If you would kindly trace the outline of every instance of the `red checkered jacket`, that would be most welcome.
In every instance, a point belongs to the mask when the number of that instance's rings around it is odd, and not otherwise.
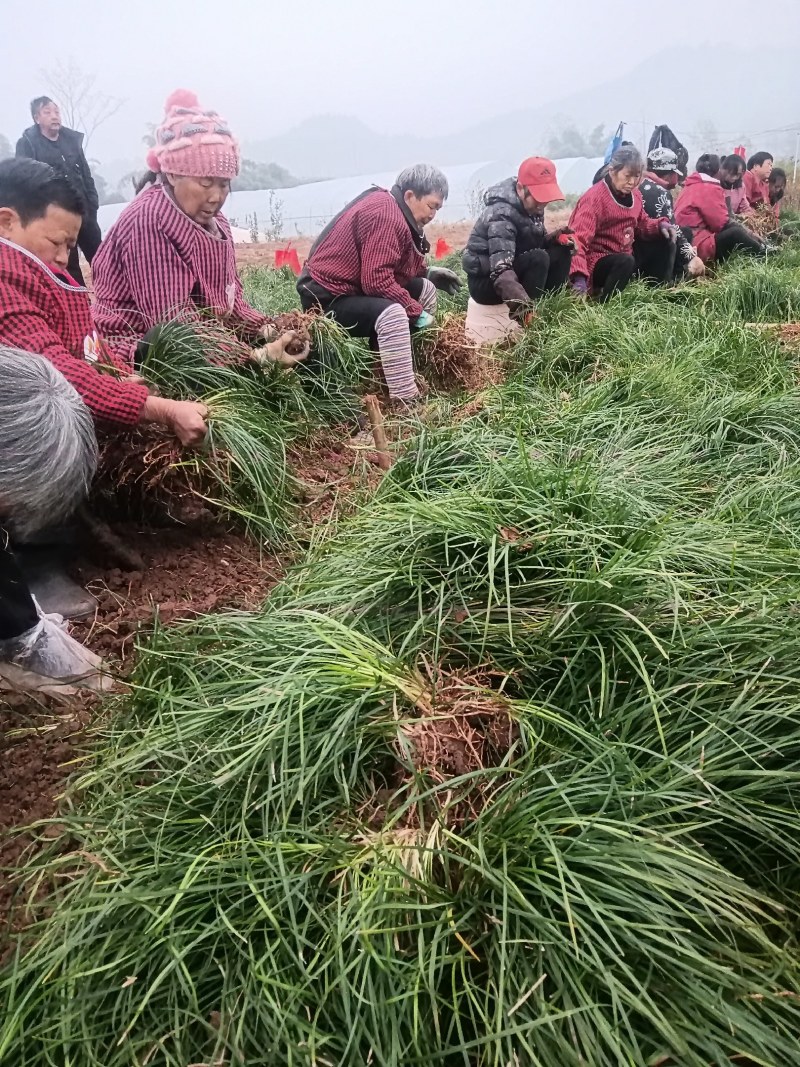
[[[401,304],[411,320],[418,318],[424,310],[404,287],[414,278],[427,275],[426,261],[416,246],[408,222],[397,202],[389,191],[377,189],[359,199],[343,212],[331,229],[313,250],[306,267],[313,280],[336,296],[359,295],[379,297]]]
[[[124,425],[132,425],[138,422],[149,391],[144,386],[119,380],[115,375],[131,375],[133,369],[99,338],[93,320],[87,291],[67,276],[56,273],[25,249],[0,238],[0,343],[44,356],[68,379],[97,419]],[[110,373],[101,373],[100,367],[105,366]]]
[[[243,339],[254,338],[269,319],[246,303],[236,268],[235,250],[228,221],[219,214],[216,221],[222,236],[215,236],[184,214],[160,182],[144,190],[126,207],[108,233],[92,264],[95,297],[94,318],[103,335],[116,343],[136,343],[155,325],[174,318],[197,319],[201,309],[209,309]]]
[[[571,263],[570,276],[586,276],[591,283],[595,267],[600,259],[608,255],[624,253],[633,254],[634,238],[649,240],[660,239],[660,226],[664,220],[650,218],[645,212],[642,196],[638,189],[633,190],[633,203],[631,207],[624,206],[615,199],[607,182],[604,178],[589,189],[579,200],[568,223],[573,230],[578,246]]]

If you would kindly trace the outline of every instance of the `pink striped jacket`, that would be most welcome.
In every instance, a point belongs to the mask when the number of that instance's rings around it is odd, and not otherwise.
[[[229,224],[222,214],[217,216],[219,235],[214,235],[189,218],[172,199],[163,185],[157,184],[144,190],[126,207],[106,237],[92,264],[95,295],[94,319],[102,335],[116,343],[139,341],[154,325],[175,318],[196,318],[204,308],[221,318],[243,340],[252,340],[269,319],[246,303],[236,268],[235,252]]]

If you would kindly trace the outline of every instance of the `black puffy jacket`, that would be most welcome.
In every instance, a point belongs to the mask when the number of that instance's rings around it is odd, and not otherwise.
[[[475,224],[464,251],[462,262],[466,275],[473,277],[489,277],[493,282],[505,272],[514,269],[515,260],[523,253],[545,247],[547,238],[543,215],[531,216],[526,213],[516,191],[517,178],[510,178],[492,187],[485,195],[485,209]]]
[[[83,147],[83,134],[65,127],[60,128],[58,140],[52,141],[42,135],[37,124],[26,129],[16,146],[16,157],[33,159],[50,165],[56,172],[69,178],[82,195],[89,209],[93,214],[97,211],[99,199],[94,180]]]

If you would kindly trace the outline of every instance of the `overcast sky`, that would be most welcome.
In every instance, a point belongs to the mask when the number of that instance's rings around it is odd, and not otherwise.
[[[224,113],[241,141],[281,132],[303,118],[322,113],[349,113],[386,132],[421,133],[459,128],[494,115],[554,100],[575,89],[587,89],[635,67],[642,59],[672,44],[711,42],[753,48],[763,45],[800,47],[800,0],[770,0],[761,6],[751,0],[668,0],[622,4],[599,0],[404,0],[303,0],[294,4],[248,0],[125,0],[58,0],[0,0],[0,131],[13,141],[30,122],[28,100],[46,90],[42,71],[70,58],[97,77],[97,86],[126,101],[116,118],[97,133],[90,154],[98,157],[143,155],[141,139],[146,123],[161,120],[163,100],[177,86],[196,90],[203,104]],[[653,70],[668,91],[671,78],[694,79],[698,93],[736,92],[736,73],[725,87],[704,86],[702,70]],[[770,76],[767,70],[741,71],[741,92],[746,93],[749,78]]]

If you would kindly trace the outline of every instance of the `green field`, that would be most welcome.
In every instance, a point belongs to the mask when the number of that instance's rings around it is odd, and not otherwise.
[[[95,727],[96,751],[78,775],[45,852],[29,864],[24,892],[37,895],[40,922],[23,934],[0,975],[0,1063],[21,1067],[391,1067],[705,1067],[729,1064],[787,1067],[800,1062],[800,394],[796,354],[753,325],[800,318],[800,248],[789,245],[764,263],[736,262],[711,283],[661,293],[636,286],[603,307],[556,294],[508,358],[508,377],[464,418],[456,396],[436,398],[372,498],[299,561],[256,615],[216,615],[154,634],[136,667],[134,692]],[[257,270],[246,277],[248,296],[264,309],[283,311],[294,303],[289,275]],[[340,375],[342,405],[363,370],[356,351]],[[281,417],[296,426],[306,400],[292,393]],[[338,417],[322,390],[314,417]]]

